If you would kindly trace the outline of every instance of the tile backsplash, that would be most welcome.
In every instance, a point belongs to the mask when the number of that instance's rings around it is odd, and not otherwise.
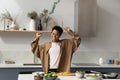
[[[0,63],[5,63],[6,60],[13,61],[15,61],[16,64],[29,63],[33,63],[34,59],[34,57],[32,53],[33,52],[27,51],[0,51]]]
[[[119,53],[117,52],[96,52],[92,51],[94,52],[81,51],[77,51],[73,56],[73,58],[72,62],[76,62],[85,63],[99,63],[99,58],[103,58],[103,63],[107,63],[107,60],[110,59],[119,59]]]
[[[77,50],[73,55],[72,63],[98,63],[98,61],[100,57],[103,58],[104,63],[106,63],[106,60],[109,59],[119,59],[120,56],[119,55],[120,53],[118,52],[96,52],[92,51],[94,52],[81,51]],[[16,64],[32,63],[34,63],[34,56],[32,52],[30,51],[0,51],[0,62],[1,64],[5,63],[6,60],[15,61]],[[41,60],[37,59],[37,62],[40,63],[40,61]]]

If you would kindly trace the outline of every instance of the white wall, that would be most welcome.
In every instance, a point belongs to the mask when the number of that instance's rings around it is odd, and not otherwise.
[[[37,1],[31,0],[8,0],[10,1],[6,0],[0,0],[0,12],[4,10],[5,9],[7,9],[16,20],[18,25],[18,27],[23,27],[28,28],[29,24],[29,18],[27,17],[27,13],[33,11],[37,11],[38,15],[42,12],[43,9],[49,9],[47,10],[51,11],[53,4],[55,1],[59,1],[57,0],[49,0],[51,1],[45,0],[35,0]],[[55,13],[51,15],[53,19],[57,21],[59,25],[62,25],[63,23],[63,26],[69,26],[74,29],[73,27],[74,23],[74,0],[61,0],[61,2],[57,4],[55,11]],[[3,26],[2,24],[0,28],[0,30],[2,26],[2,30],[3,29],[2,25]]]
[[[53,2],[58,1],[56,0],[49,0],[51,1],[43,0],[35,0],[37,1],[27,0],[0,0],[0,12],[1,12],[5,9],[7,9],[11,14],[13,18],[15,18],[19,28],[24,27],[28,29],[29,27],[29,23],[30,19],[27,17],[27,13],[33,11],[37,11],[38,15],[41,13],[44,8],[48,9],[50,12],[53,4]],[[34,37],[33,33],[2,33],[1,31],[0,38],[0,42],[2,46],[0,46],[0,49],[3,50],[3,49],[10,50],[16,48],[16,50],[22,50],[20,49],[27,50],[31,48],[29,47],[28,47],[30,42],[33,38],[31,37]],[[61,0],[61,2],[57,4],[54,14],[51,15],[53,19],[57,21],[58,23],[58,25],[69,26],[73,29],[75,28],[73,28],[74,22],[74,0]],[[0,21],[0,29],[4,29],[3,26],[4,26],[2,21],[1,23]]]
[[[120,35],[119,37],[120,31],[119,32],[120,28],[120,8],[118,7],[120,7],[119,3],[120,5],[120,0],[97,0],[97,20],[96,33],[96,37],[92,37],[87,39],[87,38],[82,40],[82,43],[79,49],[80,51],[82,50],[87,51],[85,50],[92,51],[120,51]]]
[[[114,53],[114,58],[118,57],[119,52],[120,48],[120,36],[119,38],[120,30],[120,21],[120,0],[97,0],[97,17],[96,36],[94,37],[88,38],[84,38],[83,37],[82,42],[76,53],[77,53],[73,59],[76,61],[76,59],[78,60],[78,59],[80,60],[82,56],[84,57],[87,55],[82,55],[80,54],[85,53],[89,54],[88,56],[93,53],[97,54],[90,57],[94,57],[97,56],[97,60],[99,56],[103,56],[98,54],[102,54],[106,53],[105,57],[106,59],[109,54],[110,58]],[[2,7],[3,6],[11,11],[12,14],[13,12],[13,16],[19,13],[20,10],[21,14],[18,18],[18,23],[20,26],[21,27],[27,27],[29,20],[26,16],[26,14],[27,12],[35,9],[36,10],[39,12],[44,8],[40,6],[44,6],[50,9],[49,4],[50,6],[53,2],[53,0],[51,0],[51,2],[46,1],[48,0],[38,0],[34,1],[28,0],[9,0],[11,2],[8,2],[8,0],[2,0],[0,2],[0,8],[4,8]],[[0,50],[3,51],[24,51],[30,51],[30,43],[33,39],[35,34],[33,33],[14,33],[4,32],[0,32]],[[64,23],[64,25],[68,25],[73,26],[74,24],[74,2],[73,0],[61,0],[61,3],[57,5],[57,7],[54,15],[53,16],[56,20],[61,21],[58,23],[61,23],[63,19]],[[41,41],[49,40],[50,38],[45,36]],[[23,2],[26,2],[24,5]],[[79,55],[80,57],[77,56],[76,55]],[[75,58],[75,57],[79,57],[78,58]],[[43,5],[44,2],[45,5]],[[93,61],[92,59],[91,63]],[[35,7],[30,7],[33,6]],[[85,58],[88,59],[90,58]],[[43,3],[41,3],[42,1]],[[2,27],[1,25],[0,27]],[[7,2],[7,5],[6,3]]]

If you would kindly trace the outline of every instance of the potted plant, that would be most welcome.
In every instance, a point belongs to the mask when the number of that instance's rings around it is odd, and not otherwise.
[[[10,21],[13,21],[13,19],[10,13],[6,8],[5,11],[4,9],[0,16],[0,20],[6,19]]]
[[[57,5],[61,0],[58,0],[54,2],[51,10],[50,11],[47,9],[43,9],[43,10],[40,14],[40,18],[42,22],[43,26],[43,28],[44,30],[48,28],[48,26],[50,23],[50,22],[52,19],[51,15],[53,14]]]
[[[30,18],[29,29],[30,30],[36,30],[36,21],[35,21],[37,17],[37,12],[35,11],[31,11],[33,12],[30,12],[26,15]]]
[[[47,9],[45,9],[41,12],[43,13],[40,13],[40,18],[42,22],[43,28],[43,30],[46,30],[48,26],[48,23],[51,19],[49,12]]]
[[[83,78],[84,77],[85,71],[76,71],[75,74],[75,76],[79,78]]]
[[[44,74],[44,79],[49,80],[56,80],[57,78],[57,74],[54,72],[49,72]]]
[[[18,30],[19,29],[16,24],[16,20],[11,16],[10,12],[6,9],[4,10],[3,11],[0,16],[0,17],[1,22],[3,19],[4,21],[7,20],[9,22],[7,23],[11,25],[7,25],[7,28],[11,27],[10,28],[10,30]],[[5,28],[5,25],[4,26]]]
[[[36,19],[37,17],[37,12],[35,11],[31,11],[33,12],[30,12],[26,15],[31,19]]]

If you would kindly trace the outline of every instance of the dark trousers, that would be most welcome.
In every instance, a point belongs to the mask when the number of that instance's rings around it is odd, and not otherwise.
[[[57,69],[49,69],[49,72],[57,72]]]

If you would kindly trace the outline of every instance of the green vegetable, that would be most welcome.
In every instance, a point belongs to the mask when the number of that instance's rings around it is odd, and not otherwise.
[[[86,72],[84,71],[76,71],[76,73],[84,74]]]
[[[47,77],[53,77],[58,75],[54,72],[47,72],[49,73],[45,73],[44,76]]]

